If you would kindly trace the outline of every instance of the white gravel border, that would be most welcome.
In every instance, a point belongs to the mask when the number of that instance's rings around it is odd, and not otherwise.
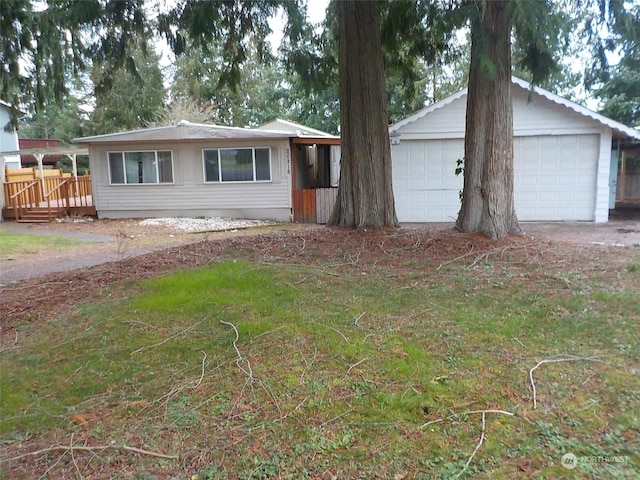
[[[223,231],[262,226],[273,225],[276,223],[267,221],[243,219],[221,218],[183,218],[173,217],[171,218],[153,218],[140,221],[138,225],[145,226],[166,226],[188,233]]]

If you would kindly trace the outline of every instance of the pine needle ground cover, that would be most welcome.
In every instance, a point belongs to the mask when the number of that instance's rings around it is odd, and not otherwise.
[[[18,299],[19,291],[4,291],[1,363],[0,478],[181,478],[204,479],[267,478],[637,478],[640,461],[640,256],[638,250],[555,244],[522,236],[492,243],[478,236],[420,230],[358,233],[346,230],[314,229],[303,232],[283,232],[218,242],[206,242],[63,277],[76,300],[69,309],[19,309],[8,298]]]

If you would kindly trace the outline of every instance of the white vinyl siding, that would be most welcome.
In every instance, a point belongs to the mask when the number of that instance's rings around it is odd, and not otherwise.
[[[123,188],[118,185],[111,185],[108,152],[115,150],[114,146],[91,145],[90,155],[94,201],[100,218],[129,218],[171,216],[218,216],[242,218],[271,219],[290,222],[291,214],[290,167],[288,163],[290,158],[289,139],[261,140],[257,143],[249,141],[242,143],[235,140],[176,142],[167,143],[166,150],[171,149],[173,164],[173,184],[140,184],[135,188]],[[205,180],[203,164],[203,151],[228,148],[267,148],[270,153],[270,181],[242,182],[219,182],[215,188]],[[158,145],[144,144],[128,144],[126,150],[151,150]],[[258,158],[258,176],[263,171]]]

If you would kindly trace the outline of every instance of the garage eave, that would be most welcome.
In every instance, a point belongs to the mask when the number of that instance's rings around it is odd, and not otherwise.
[[[514,76],[511,81],[515,86],[536,94],[558,105],[562,106],[612,129],[616,137],[625,140],[631,140],[634,142],[640,142],[640,131],[620,123],[614,120],[592,111],[576,103],[566,99]],[[390,126],[389,130],[391,134],[398,133],[406,126],[419,120],[429,114],[450,104],[456,100],[466,96],[469,89],[465,88],[442,100],[420,110],[408,117]]]

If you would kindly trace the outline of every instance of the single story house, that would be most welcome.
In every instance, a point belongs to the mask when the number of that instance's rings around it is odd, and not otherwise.
[[[514,77],[512,81],[514,134],[514,188],[516,213],[521,221],[580,221],[607,222],[610,208],[614,207],[620,169],[624,180],[624,154],[640,147],[640,132],[589,110],[575,103]],[[393,185],[398,219],[402,222],[449,222],[456,219],[460,206],[459,194],[463,185],[463,177],[455,175],[458,160],[464,158],[464,144],[467,89],[464,89],[390,126],[391,146],[393,165]]]
[[[335,201],[331,162],[336,153],[330,146],[339,146],[339,137],[283,120],[276,120],[257,128],[242,128],[190,123],[184,120],[175,125],[79,138],[73,141],[88,146],[92,186],[93,202],[99,218],[127,218],[181,216],[234,217],[283,221],[326,222],[331,200]]]

